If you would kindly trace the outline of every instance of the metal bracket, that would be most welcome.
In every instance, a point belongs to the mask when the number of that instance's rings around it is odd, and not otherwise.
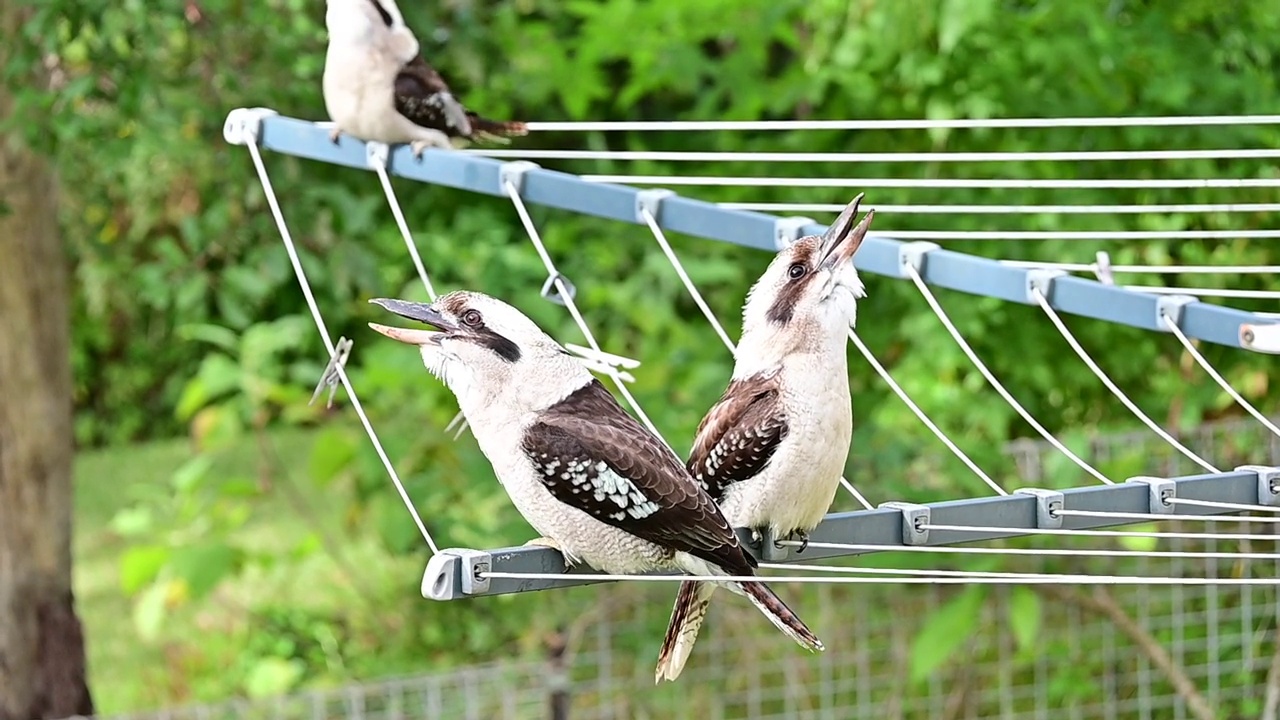
[[[1280,467],[1256,465],[1242,465],[1233,469],[1238,472],[1254,472],[1258,477],[1258,504],[1268,506],[1280,506]]]
[[[445,550],[431,556],[425,569],[420,588],[421,595],[425,598],[438,601],[444,601],[456,599],[459,595],[459,589],[455,583],[455,570],[459,561],[453,550]]]
[[[777,540],[771,528],[765,528],[760,534],[760,555],[763,560],[767,562],[780,562],[786,560],[790,555],[790,547],[778,545]]]
[[[648,211],[655,223],[659,221],[659,216],[662,200],[667,197],[675,195],[674,191],[663,188],[652,188],[638,191],[635,200],[636,220],[641,224],[647,224],[644,215],[644,211]]]
[[[787,248],[801,237],[803,228],[808,226],[818,224],[813,219],[801,216],[792,216],[790,217],[780,217],[775,220],[774,232],[775,250],[781,250]]]
[[[385,143],[371,141],[366,143],[365,155],[367,164],[372,168],[376,168],[387,169],[387,165],[390,152],[389,146]]]
[[[1028,495],[1036,498],[1037,522],[1037,529],[1054,529],[1061,528],[1063,524],[1063,517],[1060,513],[1065,508],[1065,501],[1064,494],[1059,491],[1037,488],[1021,488],[1014,491],[1014,494]]]
[[[558,271],[547,278],[542,287],[540,293],[543,298],[553,303],[563,306],[567,306],[567,302],[561,295],[556,285],[557,280],[561,281],[568,293],[569,299],[572,300],[576,298],[576,288],[569,278]]]
[[[1126,483],[1139,483],[1149,485],[1149,513],[1154,514],[1174,514],[1174,504],[1168,501],[1176,498],[1176,483],[1170,479],[1145,476],[1137,476],[1126,479]]]
[[[1275,354],[1280,353],[1280,324],[1242,324],[1239,328],[1239,340],[1241,347],[1257,352]]]
[[[1029,304],[1034,305],[1039,304],[1035,297],[1036,290],[1050,303],[1053,286],[1053,281],[1057,278],[1068,274],[1061,270],[1040,268],[1028,270],[1026,274],[1026,299]]]
[[[239,108],[231,111],[224,122],[223,132],[224,138],[228,143],[236,145],[246,145],[251,139],[256,143],[261,137],[261,126],[264,118],[279,115],[275,110],[259,107],[257,108]]]
[[[538,164],[525,160],[519,160],[503,163],[498,170],[499,189],[505,193],[505,185],[510,182],[518,193],[522,192],[525,173],[531,170],[541,168]]]
[[[926,526],[930,523],[930,510],[928,506],[905,502],[892,501],[882,503],[877,506],[878,509],[896,509],[902,512],[902,542],[906,545],[923,545],[927,543],[930,532]]]
[[[492,567],[492,555],[487,552],[469,549],[456,549],[450,551],[459,557],[461,562],[461,590],[463,594],[468,595],[487,592],[489,590],[490,582],[489,578],[482,575],[491,571]]]
[[[899,249],[899,269],[902,277],[909,278],[910,276],[907,272],[908,268],[914,269],[919,274],[923,274],[927,253],[940,248],[938,244],[926,241],[916,241],[902,244]]]
[[[1174,325],[1180,324],[1184,307],[1191,303],[1200,301],[1197,297],[1188,295],[1162,295],[1157,298],[1156,309],[1156,330],[1163,332],[1171,332],[1164,321],[1166,317],[1172,320]]]

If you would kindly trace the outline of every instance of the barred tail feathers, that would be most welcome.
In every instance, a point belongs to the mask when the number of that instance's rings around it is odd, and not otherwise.
[[[669,624],[664,638],[655,672],[655,685],[663,680],[673,681],[678,678],[691,653],[708,610],[710,600],[716,588],[715,583],[686,581],[680,584]]]
[[[473,138],[493,142],[505,143],[509,142],[508,138],[527,135],[528,131],[526,124],[520,121],[496,121],[481,117],[473,112],[468,112],[468,119],[471,124]]]
[[[823,644],[794,612],[764,583],[754,581],[748,582],[736,583],[753,603],[773,624],[807,650],[814,651],[823,651]]]

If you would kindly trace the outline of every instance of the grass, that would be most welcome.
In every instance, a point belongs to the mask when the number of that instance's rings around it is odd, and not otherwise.
[[[253,568],[242,577],[218,587],[212,596],[201,601],[175,605],[154,643],[140,640],[133,620],[134,602],[122,591],[119,560],[130,543],[110,528],[113,515],[149,494],[171,492],[173,474],[194,455],[184,439],[105,449],[79,454],[75,466],[74,581],[78,610],[86,629],[89,676],[98,712],[109,713],[190,701],[209,701],[244,692],[254,667],[244,665],[248,653],[270,641],[257,631],[262,606],[275,607],[284,617],[303,613],[300,625],[307,626],[306,613],[322,617],[348,612],[372,586],[394,582],[402,596],[421,568],[414,558],[392,558],[375,539],[344,533],[346,502],[329,502],[299,485],[297,467],[304,467],[317,437],[310,431],[287,430],[271,433],[262,446],[250,438],[215,455],[213,476],[256,478],[267,488],[254,506],[252,519],[234,539],[252,550],[279,555],[282,547],[313,544],[322,549],[284,567]],[[326,535],[339,540],[336,559],[317,539]],[[263,448],[269,448],[274,467],[264,467]],[[350,672],[338,662],[337,674]]]

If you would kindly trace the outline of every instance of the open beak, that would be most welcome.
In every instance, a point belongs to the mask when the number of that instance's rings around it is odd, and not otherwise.
[[[851,227],[863,195],[861,193],[851,201],[823,235],[821,245],[823,252],[823,258],[820,263],[820,267],[829,270],[842,265],[853,257],[866,235],[874,215],[874,209],[870,210],[855,227]]]
[[[392,339],[412,345],[438,344],[441,337],[459,328],[450,322],[429,304],[394,299],[374,298],[369,301],[397,315],[426,324],[438,329],[437,331],[391,327],[375,323],[369,323],[370,328]]]

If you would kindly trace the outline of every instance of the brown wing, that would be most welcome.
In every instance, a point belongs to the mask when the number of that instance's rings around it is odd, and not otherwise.
[[[497,140],[507,136],[527,134],[524,123],[488,120],[465,108],[454,96],[442,76],[419,55],[400,69],[395,81],[395,109],[416,124],[441,131],[450,137]]]
[[[656,544],[692,554],[735,573],[751,574],[755,562],[740,546],[733,531],[713,500],[690,478],[678,459],[666,446],[625,412],[599,382],[594,380],[545,413],[525,432],[522,448],[538,469],[544,484],[559,501],[590,514],[594,518]]]
[[[763,470],[788,432],[787,418],[780,401],[779,377],[777,373],[766,373],[731,381],[722,397],[700,422],[686,467],[695,480],[717,501],[723,497],[724,490],[731,484],[751,478]]]

